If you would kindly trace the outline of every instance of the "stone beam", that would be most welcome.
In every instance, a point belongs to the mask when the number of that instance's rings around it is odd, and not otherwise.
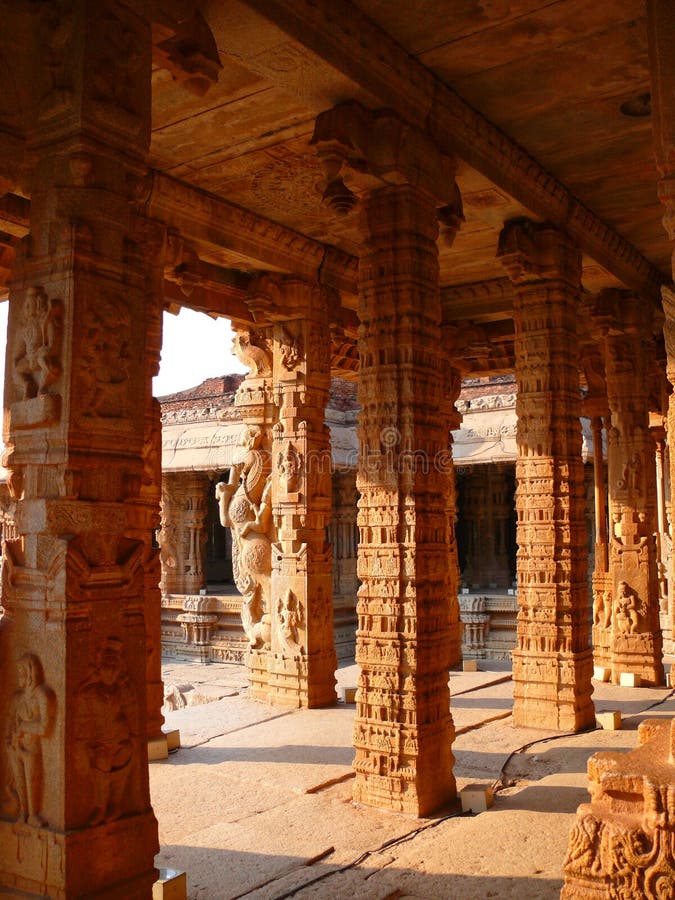
[[[660,286],[667,280],[635,248],[599,218],[514,141],[486,119],[348,0],[336,4],[330,0],[244,0],[243,5],[273,24],[300,46],[295,51],[303,64],[283,69],[274,62],[274,48],[261,55],[258,46],[247,45],[249,31],[231,32],[224,51],[235,53],[244,64],[264,73],[319,109],[348,94],[371,106],[386,107],[433,136],[441,149],[450,149],[535,214],[568,233],[585,252],[633,290],[660,303]],[[331,82],[336,89],[332,102],[328,97]]]
[[[448,286],[441,289],[441,304],[443,312],[443,320],[448,323],[460,320],[470,320],[476,323],[484,323],[511,318],[513,313],[513,288],[508,278],[500,278],[487,281]]]
[[[166,175],[154,171],[145,210],[148,216],[162,221],[198,247],[226,248],[259,265],[260,270],[273,270],[295,274],[311,279],[317,279],[320,272],[322,283],[339,290],[355,294],[357,262],[349,255],[311,239],[272,221]]]

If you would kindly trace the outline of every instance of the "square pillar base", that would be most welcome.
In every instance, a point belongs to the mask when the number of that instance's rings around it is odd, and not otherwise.
[[[187,883],[186,872],[167,868],[159,868],[159,879],[153,885],[152,900],[186,900],[187,896]]]

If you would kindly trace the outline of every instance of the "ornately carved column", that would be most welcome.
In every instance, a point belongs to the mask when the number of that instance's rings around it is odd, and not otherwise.
[[[346,104],[319,116],[314,135],[329,183],[325,195],[328,202],[350,196],[339,173],[342,165],[370,173],[369,191],[364,196],[361,222],[364,239],[359,272],[360,437],[358,574],[362,581],[358,604],[357,660],[361,667],[354,732],[356,778],[354,800],[422,815],[446,802],[455,792],[451,747],[454,731],[449,709],[448,669],[452,652],[448,570],[452,523],[448,519],[448,428],[442,409],[444,401],[443,355],[440,343],[440,307],[435,190],[455,192],[453,160],[441,156],[422,134],[405,128],[389,112],[372,113],[355,104]]]
[[[143,542],[145,550],[144,568],[144,585],[147,655],[146,671],[147,727],[150,760],[167,756],[166,737],[161,729],[165,719],[160,711],[164,701],[162,674],[161,629],[161,574],[160,551],[153,538],[161,524],[160,512],[162,476],[161,465],[161,407],[153,395],[153,377],[158,374],[162,343],[164,274],[162,265],[166,240],[166,229],[161,223],[139,216],[136,221],[136,237],[139,254],[138,264],[145,269],[146,294],[145,409],[143,456],[143,469],[138,501],[133,504],[135,521],[134,536]]]
[[[205,586],[204,557],[206,538],[205,523],[207,508],[208,477],[203,472],[168,472],[163,475],[162,488],[162,527],[159,536],[163,565],[162,586],[166,594],[198,594],[201,588]]]
[[[242,595],[242,625],[249,641],[249,650],[246,657],[252,696],[267,701],[269,688],[268,661],[271,646],[273,603],[271,591],[272,546],[277,537],[272,518],[272,428],[276,420],[276,410],[273,400],[273,339],[271,327],[237,332],[233,342],[234,354],[250,370],[235,395],[235,404],[244,424],[239,452],[230,471],[228,481],[216,485],[221,524],[231,529],[233,577],[237,588]]]
[[[581,253],[567,236],[551,226],[520,220],[507,225],[500,236],[499,255],[514,285],[514,308],[518,430],[518,445],[516,506],[518,518],[518,648],[513,652],[514,722],[518,725],[578,731],[594,723],[591,680],[593,663],[590,642],[590,607],[586,577],[586,556],[583,465],[581,455],[580,406],[576,327],[580,291]]]
[[[331,704],[335,699],[335,670],[337,666],[333,638],[332,557],[326,534],[331,508],[331,457],[325,412],[330,386],[330,345],[326,338],[329,324],[328,303],[338,302],[326,289],[294,277],[262,276],[250,285],[248,303],[258,320],[271,322],[273,397],[275,405],[271,463],[271,502],[274,540],[270,589],[270,638],[267,656],[267,701],[277,704],[314,707]]]
[[[0,715],[7,739],[0,746],[0,893],[25,896],[149,898],[156,875],[157,827],[149,799],[147,755],[145,540],[138,535],[146,436],[148,299],[145,272],[138,252],[132,187],[144,174],[150,130],[151,27],[128,6],[108,0],[76,0],[25,7],[34,27],[35,42],[23,49],[32,60],[36,107],[28,138],[33,163],[29,236],[22,241],[11,285],[5,393],[5,439],[10,488],[15,499],[18,539],[7,542],[3,573],[4,618],[0,624]]]
[[[647,14],[652,104],[652,119],[655,153],[658,176],[658,192],[665,209],[663,223],[671,242],[675,242],[675,58],[672,51],[675,41],[675,9],[669,0],[647,0]],[[666,349],[666,374],[670,384],[675,385],[675,290],[672,285],[662,287],[662,297],[665,320],[663,329]],[[667,430],[671,444],[675,433],[675,393],[671,393],[668,402]],[[675,454],[670,448],[670,485],[675,484]],[[668,573],[671,595],[675,581],[675,572],[673,565],[675,554],[671,554],[671,569]],[[675,686],[675,674],[671,668],[670,681]],[[675,277],[675,256],[674,252],[672,270]],[[675,639],[675,624],[672,632]]]
[[[656,549],[656,485],[653,443],[649,430],[649,408],[646,380],[647,339],[651,337],[644,329],[652,319],[636,297],[625,291],[610,290],[601,292],[596,299],[594,317],[596,327],[602,334],[608,402],[611,416],[608,432],[608,477],[610,522],[609,563],[611,598],[611,660],[612,680],[617,684],[623,672],[638,674],[643,684],[657,685],[663,683],[662,646],[659,621],[659,598]]]

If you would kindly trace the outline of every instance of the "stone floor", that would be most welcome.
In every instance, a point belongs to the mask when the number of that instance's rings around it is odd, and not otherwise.
[[[355,707],[341,703],[330,709],[284,711],[249,700],[243,668],[229,665],[165,665],[165,684],[176,686],[189,705],[167,714],[167,726],[180,729],[183,746],[166,761],[151,764],[152,801],[159,821],[161,851],[156,864],[188,871],[188,896],[194,900],[313,898],[435,898],[501,898],[558,898],[561,886],[561,867],[575,810],[586,797],[586,759],[598,749],[629,750],[636,745],[636,725],[647,716],[675,716],[675,693],[667,689],[627,688],[595,683],[596,710],[621,709],[624,724],[620,731],[594,731],[572,737],[511,726],[512,686],[509,663],[481,661],[479,673],[451,673],[452,709],[457,735],[454,745],[458,789],[475,780],[498,785],[493,808],[478,815],[458,815],[456,809],[443,810],[437,817],[422,820],[352,804],[351,731]],[[338,669],[338,684],[355,685],[358,670],[352,665]]]

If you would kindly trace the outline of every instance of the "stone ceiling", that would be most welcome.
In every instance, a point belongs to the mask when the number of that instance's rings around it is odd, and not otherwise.
[[[584,249],[584,287],[590,291],[624,284],[658,304],[660,284],[669,278],[671,249],[661,223],[647,94],[650,90],[644,1],[640,0],[444,0],[357,0],[207,0],[199,5],[215,39],[223,69],[204,97],[189,93],[159,62],[153,74],[153,130],[150,165],[170,178],[161,183],[174,191],[177,181],[195,190],[176,199],[170,213],[164,200],[151,201],[150,213],[167,219],[190,239],[208,273],[204,296],[178,297],[176,302],[245,319],[236,273],[270,270],[326,273],[341,290],[343,308],[355,309],[355,265],[359,250],[358,209],[341,219],[321,204],[322,174],[310,141],[317,113],[352,98],[372,108],[389,107],[460,158],[458,179],[466,220],[452,248],[441,247],[441,275],[446,319],[497,323],[510,318],[510,291],[477,289],[477,283],[505,280],[496,256],[498,234],[505,221],[520,214],[548,220],[570,231]],[[20,235],[22,199],[10,195],[0,202],[0,230]],[[236,206],[256,214],[243,223]],[[220,306],[207,293],[226,292]],[[9,269],[0,250],[0,276]]]

